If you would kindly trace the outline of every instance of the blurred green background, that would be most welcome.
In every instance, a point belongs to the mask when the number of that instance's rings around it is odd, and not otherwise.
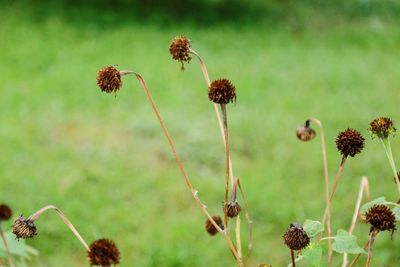
[[[378,116],[389,116],[399,123],[400,57],[400,2],[384,0],[336,1],[309,0],[241,1],[206,0],[138,1],[1,1],[0,46],[0,161],[1,201],[9,204],[17,215],[29,215],[44,205],[54,204],[64,211],[88,242],[101,237],[112,238],[118,245],[122,254],[122,266],[235,266],[222,236],[209,237],[204,230],[204,217],[188,192],[153,113],[134,77],[125,77],[123,89],[114,96],[101,93],[96,84],[96,73],[102,66],[114,64],[140,72],[147,81],[195,187],[211,213],[220,215],[224,192],[224,152],[212,106],[207,98],[206,87],[197,61],[193,60],[182,73],[179,63],[172,60],[168,52],[169,43],[174,36],[184,34],[192,40],[192,46],[205,60],[212,79],[227,77],[237,86],[237,104],[228,106],[233,172],[239,177],[247,195],[254,224],[254,250],[248,266],[270,263],[274,266],[286,266],[290,261],[290,252],[283,244],[282,235],[291,222],[302,222],[308,218],[320,221],[324,207],[324,180],[319,138],[309,143],[298,142],[293,131],[310,116],[318,118],[325,124],[330,177],[334,178],[340,159],[334,143],[336,134],[349,126],[358,129],[367,137],[363,154],[348,160],[333,206],[333,226],[335,230],[349,227],[361,175],[368,175],[373,198],[384,195],[395,201],[398,196],[384,151],[376,139],[372,141],[366,129],[370,121]],[[39,235],[28,243],[42,253],[29,266],[88,266],[85,252],[54,212],[48,212],[37,221]],[[372,266],[399,266],[400,240],[397,231],[391,241],[389,232],[380,234],[375,244]],[[369,226],[359,224],[355,232],[362,243],[366,242]],[[399,138],[393,141],[394,157],[400,157]],[[340,266],[340,256],[335,256],[335,266]],[[365,266],[365,255],[358,266]],[[246,244],[246,226],[242,233]]]

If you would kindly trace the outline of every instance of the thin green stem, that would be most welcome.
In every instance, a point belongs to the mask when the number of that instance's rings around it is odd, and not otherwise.
[[[386,154],[394,176],[398,190],[398,191],[400,195],[400,183],[393,155],[389,138],[379,138],[382,144]]]

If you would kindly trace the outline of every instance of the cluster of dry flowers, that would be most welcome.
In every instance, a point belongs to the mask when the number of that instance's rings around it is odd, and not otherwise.
[[[236,101],[236,89],[230,80],[224,78],[211,81],[204,61],[192,47],[189,39],[183,36],[173,38],[169,48],[172,58],[182,63],[181,67],[184,71],[184,62],[189,63],[193,56],[197,58],[208,88],[208,97],[213,105],[225,150],[225,171],[226,169],[224,203],[222,208],[223,218],[218,215],[210,215],[206,206],[200,199],[197,191],[193,186],[184,167],[170,135],[145,81],[139,73],[131,70],[119,70],[114,66],[106,66],[97,73],[97,84],[104,93],[116,93],[122,86],[122,77],[131,74],[137,78],[157,118],[164,133],[181,172],[185,183],[195,201],[206,217],[205,230],[213,236],[219,233],[223,236],[239,267],[246,266],[252,247],[251,221],[245,196],[239,179],[233,175],[233,164],[230,156],[227,111],[227,105]],[[326,237],[319,236],[319,240],[328,240],[327,260],[328,266],[332,266],[332,236],[330,207],[347,159],[355,156],[363,150],[365,140],[359,131],[349,128],[339,133],[336,139],[336,146],[341,155],[341,160],[333,187],[329,189],[329,181],[324,134],[322,123],[315,118],[311,118],[303,125],[297,128],[296,133],[299,140],[309,141],[315,138],[317,132],[310,127],[312,122],[319,126],[321,139],[325,181],[325,195],[326,205],[322,225],[326,225],[327,233]],[[22,238],[32,238],[37,235],[36,221],[46,210],[55,210],[60,217],[86,249],[90,265],[104,266],[116,265],[120,263],[120,253],[115,243],[109,239],[99,239],[88,245],[62,211],[54,206],[50,205],[42,208],[27,218],[20,216],[15,219],[12,230],[17,239]],[[396,229],[396,216],[386,203],[372,205],[361,217],[363,222],[371,224],[369,235],[367,265],[370,266],[373,242],[377,234],[382,231],[389,231],[393,233]],[[384,117],[373,120],[370,124],[369,131],[382,142],[394,174],[396,184],[400,194],[400,180],[396,170],[390,145],[389,136],[394,134],[396,130],[391,119]],[[303,226],[297,223],[292,223],[283,236],[283,240],[290,250],[291,254],[291,265],[295,266],[302,250],[310,246],[311,238]],[[246,221],[249,227],[248,255],[244,257],[242,251],[240,224],[240,215],[242,208],[236,195],[239,190]],[[355,223],[360,212],[360,207],[362,192],[367,191],[364,179],[363,181],[355,211],[355,218],[349,233],[353,232]],[[12,212],[8,206],[3,204],[0,208],[0,223],[11,218]],[[0,231],[8,254],[9,265],[12,267],[16,266],[0,227]],[[361,255],[357,255],[351,263],[347,265],[347,253],[344,253],[342,267],[353,266]],[[231,236],[229,220],[234,220],[234,241]],[[260,264],[265,267],[271,265],[265,264]]]

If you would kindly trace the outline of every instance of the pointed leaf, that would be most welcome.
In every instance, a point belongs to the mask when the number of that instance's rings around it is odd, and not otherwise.
[[[340,253],[361,254],[367,254],[365,250],[357,244],[357,237],[353,235],[351,235],[346,231],[341,229],[337,231],[337,235],[334,239],[334,241],[332,245],[332,249],[337,252]]]
[[[324,227],[321,222],[317,221],[313,221],[308,219],[304,222],[303,227],[304,231],[305,230],[307,234],[310,238],[315,236],[320,233],[324,231]]]

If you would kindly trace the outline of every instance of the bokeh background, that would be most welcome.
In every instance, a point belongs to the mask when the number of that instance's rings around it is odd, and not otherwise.
[[[389,116],[399,123],[400,56],[400,2],[393,0],[324,1],[320,0],[249,0],[182,0],[160,1],[153,0],[81,1],[3,1],[1,5],[0,42],[0,171],[1,201],[10,204],[15,215],[23,214],[27,216],[44,205],[54,204],[64,211],[88,242],[101,237],[111,238],[119,245],[122,255],[122,266],[235,266],[222,236],[209,237],[204,230],[205,219],[188,192],[153,113],[134,77],[124,77],[124,87],[115,96],[101,93],[96,84],[96,73],[102,66],[114,64],[140,72],[147,81],[195,187],[212,214],[220,214],[224,191],[224,151],[211,103],[207,99],[207,89],[197,61],[193,60],[182,73],[179,63],[172,60],[168,52],[169,43],[174,36],[183,34],[191,38],[193,48],[204,57],[212,79],[227,77],[236,85],[238,95],[237,104],[228,106],[233,172],[239,177],[247,195],[254,224],[254,250],[248,266],[270,263],[274,266],[286,266],[290,261],[289,251],[283,244],[282,235],[290,223],[308,219],[321,220],[324,207],[324,180],[319,138],[309,143],[298,142],[293,131],[310,116],[318,118],[325,124],[330,177],[333,181],[340,159],[334,143],[336,134],[349,126],[360,130],[367,139],[363,154],[348,160],[333,206],[333,226],[335,230],[349,227],[361,175],[368,175],[373,198],[385,195],[390,201],[398,198],[391,171],[382,148],[376,139],[372,141],[367,131],[368,123],[377,116]],[[28,243],[41,252],[28,266],[88,266],[85,252],[54,212],[48,212],[37,221],[39,235]],[[397,231],[391,241],[389,233],[379,234],[375,244],[372,266],[399,266],[400,240]],[[369,226],[359,224],[355,232],[361,243],[366,242]],[[395,137],[393,147],[396,160],[400,157],[399,138]],[[358,266],[365,266],[365,255]],[[246,229],[244,225],[243,236],[246,245]],[[335,267],[341,262],[338,255]]]

